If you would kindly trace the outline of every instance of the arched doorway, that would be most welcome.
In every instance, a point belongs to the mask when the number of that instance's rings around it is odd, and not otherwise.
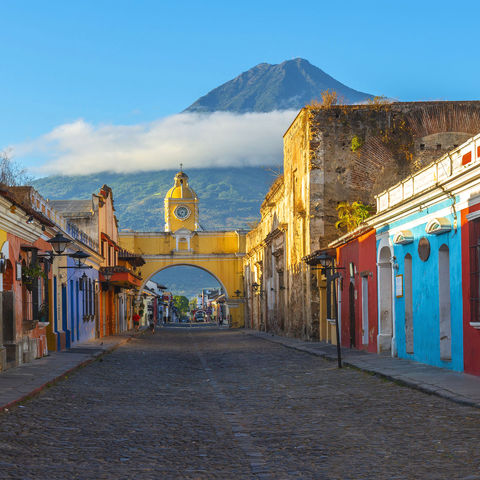
[[[450,289],[450,270],[449,249],[447,245],[443,244],[439,250],[438,292],[439,302],[439,317],[440,349],[440,359],[444,361],[450,361],[452,357],[452,351],[451,312]]]
[[[381,248],[378,259],[378,281],[379,303],[379,318],[378,351],[383,352],[392,351],[393,325],[392,289],[392,266],[391,261],[392,255],[390,247],[386,246]]]
[[[404,278],[405,292],[404,296],[405,308],[405,337],[406,353],[410,354],[414,354],[414,333],[413,310],[413,296],[412,257],[409,253],[404,256]]]

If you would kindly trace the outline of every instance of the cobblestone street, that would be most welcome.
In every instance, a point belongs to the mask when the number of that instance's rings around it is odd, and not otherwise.
[[[0,415],[0,478],[13,479],[320,479],[480,479],[480,410],[460,405],[407,388],[352,369],[337,370],[335,363],[234,331],[199,329],[160,329],[154,336],[146,333],[70,376],[24,404]]]

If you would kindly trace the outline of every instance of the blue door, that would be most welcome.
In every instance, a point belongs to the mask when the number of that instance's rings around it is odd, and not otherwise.
[[[68,328],[68,312],[67,293],[67,289],[66,285],[62,285],[62,328],[65,333],[66,337],[66,348],[70,348],[71,346],[71,342],[70,331]]]

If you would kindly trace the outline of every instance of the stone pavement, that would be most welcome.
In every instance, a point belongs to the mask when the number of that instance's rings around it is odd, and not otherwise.
[[[154,334],[140,335],[25,402],[0,414],[0,480],[8,480],[112,480],[431,480],[480,480],[480,453],[477,442],[480,425],[480,410],[418,391],[352,368],[338,369],[334,362],[235,330],[162,328]]]
[[[133,331],[119,335],[111,336],[76,344],[71,349],[60,352],[54,352],[49,355],[7,370],[0,373],[0,411],[8,408],[27,399],[50,385],[63,378],[76,369],[86,365],[103,355],[112,351],[121,345],[131,340],[134,335]]]
[[[452,371],[405,359],[393,358],[389,355],[380,355],[341,347],[343,365],[351,367],[383,377],[403,385],[459,403],[480,408],[480,377]],[[337,351],[336,346],[323,342],[308,342],[298,339],[279,336],[264,332],[246,329],[245,334],[253,335],[281,345],[337,362]]]

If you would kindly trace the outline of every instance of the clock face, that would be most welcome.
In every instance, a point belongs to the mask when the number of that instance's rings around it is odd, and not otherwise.
[[[183,220],[184,220],[189,217],[190,213],[190,212],[189,208],[183,205],[178,205],[180,206],[177,206],[174,212],[175,215],[178,219]]]

